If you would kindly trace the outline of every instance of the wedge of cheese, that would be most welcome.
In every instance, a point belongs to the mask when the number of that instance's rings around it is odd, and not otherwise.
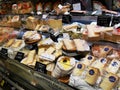
[[[9,47],[14,43],[15,39],[10,39],[5,45],[5,47]]]
[[[88,35],[88,37],[99,37],[100,35],[95,33],[96,27],[95,29],[95,25],[87,25]]]
[[[22,40],[16,40],[12,45],[11,47],[15,48],[19,47],[22,43]]]

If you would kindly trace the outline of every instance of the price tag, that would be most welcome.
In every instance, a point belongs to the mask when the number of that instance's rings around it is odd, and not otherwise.
[[[42,17],[42,19],[46,19],[48,15],[49,14],[43,14]]]
[[[47,73],[46,66],[46,65],[39,62],[36,62],[35,69],[39,72],[45,73],[46,74]]]
[[[15,55],[15,60],[18,60],[20,62],[24,57],[24,53],[20,52],[17,52],[16,57]]]
[[[0,52],[5,56],[7,57],[8,55],[8,49],[4,48],[2,48]]]
[[[33,10],[31,13],[32,14],[34,14]]]
[[[118,17],[113,17],[112,23],[111,26],[115,26],[113,25],[120,23],[120,16]]]
[[[97,25],[102,26],[104,26],[109,27],[110,25],[111,20],[111,16],[98,16],[97,21]]]
[[[59,9],[62,9],[63,7],[60,3],[58,6]]]
[[[71,23],[72,17],[69,15],[63,15],[62,18],[62,22],[65,23]]]
[[[39,11],[38,12],[37,10],[37,15],[39,15],[43,13]]]
[[[81,10],[81,3],[76,3],[74,4],[73,5],[73,10]]]

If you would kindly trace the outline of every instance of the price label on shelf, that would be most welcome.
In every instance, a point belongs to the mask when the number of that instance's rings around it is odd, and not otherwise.
[[[76,3],[74,4],[73,5],[73,10],[81,10],[81,3]]]
[[[7,57],[8,55],[8,49],[4,48],[2,48],[0,52],[5,56]]]
[[[24,57],[24,53],[20,52],[17,52],[16,57],[15,55],[15,60],[18,60],[20,62]]]
[[[36,62],[36,63],[35,67],[36,71],[41,72],[46,74],[47,73],[46,66],[46,65],[39,62]]]
[[[41,15],[42,13],[43,12],[37,11],[37,15]]]
[[[43,14],[42,17],[42,19],[46,19],[48,15],[49,14]]]
[[[102,26],[104,26],[109,27],[110,25],[111,20],[111,16],[98,16],[97,21],[97,25]]]
[[[118,17],[114,16],[112,20],[112,22],[111,26],[113,26],[119,23],[120,23],[120,16]]]

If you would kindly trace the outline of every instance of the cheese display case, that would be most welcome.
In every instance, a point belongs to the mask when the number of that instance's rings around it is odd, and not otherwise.
[[[23,1],[12,4],[12,14],[8,14],[0,15],[0,72],[0,76],[3,80],[0,80],[0,87],[5,88],[10,86],[10,90],[13,88],[19,90],[49,90],[47,89],[54,90],[119,90],[120,88],[120,43],[120,27],[119,12],[108,10],[104,8],[100,10],[93,11],[81,10],[83,12],[78,12],[79,10],[75,11],[74,8],[71,8],[71,4],[65,3],[63,4],[59,1],[55,2],[54,8],[51,6],[51,2],[44,2],[42,1],[36,4],[31,1]],[[8,84],[5,86],[5,82]]]

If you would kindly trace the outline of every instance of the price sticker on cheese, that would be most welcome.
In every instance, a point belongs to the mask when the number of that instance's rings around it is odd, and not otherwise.
[[[81,3],[76,3],[74,4],[73,5],[73,10],[81,10]]]

